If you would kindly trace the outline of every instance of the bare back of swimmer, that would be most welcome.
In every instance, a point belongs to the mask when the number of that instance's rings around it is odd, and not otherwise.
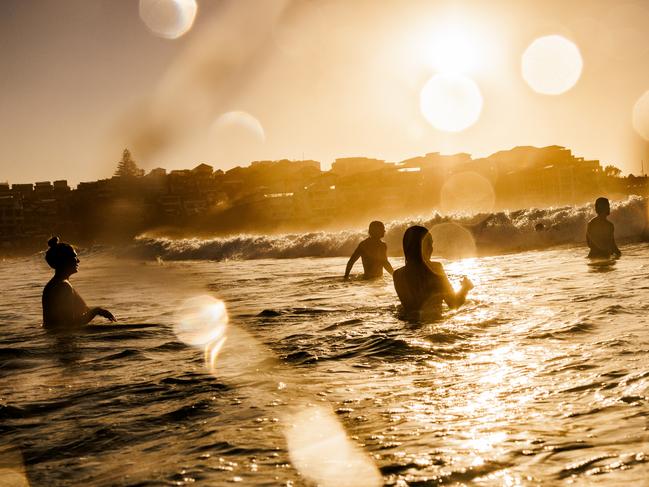
[[[357,247],[347,263],[344,278],[348,279],[353,266],[356,261],[361,258],[364,270],[363,279],[373,279],[383,276],[383,269],[386,269],[392,275],[393,269],[387,258],[387,245],[381,240],[385,234],[385,228],[382,222],[378,221],[372,221],[369,227],[369,237],[362,241]]]
[[[588,222],[586,239],[590,250],[588,256],[590,258],[609,258],[613,255],[617,257],[621,257],[621,252],[616,244],[614,236],[614,225],[607,218],[610,213],[610,204],[607,198],[600,197],[596,200],[595,205],[597,216]]]

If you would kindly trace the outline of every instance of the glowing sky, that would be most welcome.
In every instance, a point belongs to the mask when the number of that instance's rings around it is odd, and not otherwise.
[[[636,103],[649,89],[649,3],[640,1],[488,1],[254,0],[198,0],[195,14],[181,10],[176,19],[174,1],[165,12],[152,12],[135,0],[2,0],[0,10],[0,181],[21,182],[66,179],[73,183],[110,176],[125,145],[142,167],[188,168],[203,162],[225,169],[257,159],[308,158],[322,161],[325,168],[337,157],[361,155],[399,160],[429,152],[469,152],[478,157],[518,145],[566,145],[577,154],[639,174],[641,158],[649,165],[648,143],[638,133],[649,134],[647,102]],[[422,107],[422,90],[433,77],[450,71],[476,85],[483,102],[476,119],[454,120],[450,132],[439,126],[439,117]],[[566,66],[567,92],[560,79],[545,80],[557,94],[550,96],[525,80],[525,73],[540,69],[533,63],[544,56],[533,53],[531,68],[523,66],[523,55],[537,39],[556,35],[577,47],[583,67]],[[475,107],[466,112],[475,118]]]

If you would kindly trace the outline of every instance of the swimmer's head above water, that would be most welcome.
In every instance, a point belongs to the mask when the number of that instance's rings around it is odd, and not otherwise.
[[[610,204],[608,199],[604,197],[600,197],[596,199],[595,203],[595,207],[596,213],[600,216],[608,216],[610,213]]]
[[[385,236],[385,229],[384,224],[380,221],[372,221],[369,226],[368,232],[371,238],[380,239]]]
[[[433,241],[432,236],[428,230],[422,226],[416,225],[410,227],[405,231],[403,239],[403,249],[406,262],[411,264],[424,262],[430,259],[433,249]]]
[[[58,273],[69,275],[76,273],[78,270],[78,266],[80,261],[73,246],[67,243],[60,242],[59,237],[55,236],[48,241],[49,247],[45,254],[45,259],[50,267],[51,267]]]

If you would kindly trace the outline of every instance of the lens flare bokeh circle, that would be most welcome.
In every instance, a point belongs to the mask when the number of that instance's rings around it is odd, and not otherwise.
[[[425,84],[420,94],[420,109],[422,114],[431,125],[439,130],[449,132],[460,132],[475,124],[479,118],[482,110],[483,100],[479,87],[471,78],[460,74],[448,73],[442,73],[434,76]]]
[[[635,130],[641,137],[648,141],[649,141],[649,89],[639,98],[634,105],[632,115],[632,123]]]
[[[247,112],[237,110],[227,112],[219,115],[212,124],[212,130],[215,136],[221,138],[220,143],[230,143],[235,142],[247,145],[250,143],[261,143],[265,142],[266,136],[264,128],[259,119]]]
[[[216,341],[222,340],[225,336],[229,318],[224,302],[209,295],[202,295],[186,299],[180,306],[176,312],[174,330],[179,340],[191,346],[204,347]]]
[[[180,37],[189,31],[193,25],[197,11],[197,5],[195,0],[140,0],[139,5],[139,11],[140,17],[147,27],[157,36],[168,39],[175,39]]]
[[[349,438],[341,424],[331,411],[319,406],[309,405],[289,416],[286,421],[289,425],[284,432],[291,462],[304,478],[316,485],[324,487],[377,487],[383,484],[381,475],[370,457]]]
[[[522,75],[527,84],[537,93],[548,95],[558,95],[564,93],[574,87],[581,76],[583,65],[582,57],[579,49],[576,44],[560,35],[550,35],[535,39],[528,47],[522,55]]]
[[[436,224],[430,230],[433,240],[433,254],[447,258],[461,258],[474,257],[477,252],[475,240],[471,232],[459,224],[451,222]]]
[[[452,175],[445,181],[440,193],[440,209],[445,213],[472,212],[491,212],[494,208],[496,199],[494,190],[488,179],[478,173],[471,171],[466,171]]]

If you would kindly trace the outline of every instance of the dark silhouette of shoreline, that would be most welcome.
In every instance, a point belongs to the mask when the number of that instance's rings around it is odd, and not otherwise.
[[[6,254],[39,249],[43,241],[56,233],[82,245],[125,242],[146,231],[173,236],[198,236],[331,229],[360,224],[375,218],[390,220],[442,209],[444,185],[456,177],[462,185],[468,175],[492,192],[491,210],[582,204],[600,195],[648,195],[647,176],[620,176],[621,170],[611,166],[602,167],[599,161],[575,157],[570,150],[559,146],[539,148],[523,146],[495,153],[486,158],[474,159],[468,154],[443,155],[432,153],[398,162],[359,157],[336,159],[330,171],[322,171],[318,161],[256,161],[245,167],[236,167],[225,172],[204,164],[185,170],[152,169],[145,175],[126,149],[113,177],[92,182],[82,182],[73,190],[64,180],[23,184],[0,183],[0,252]]]

